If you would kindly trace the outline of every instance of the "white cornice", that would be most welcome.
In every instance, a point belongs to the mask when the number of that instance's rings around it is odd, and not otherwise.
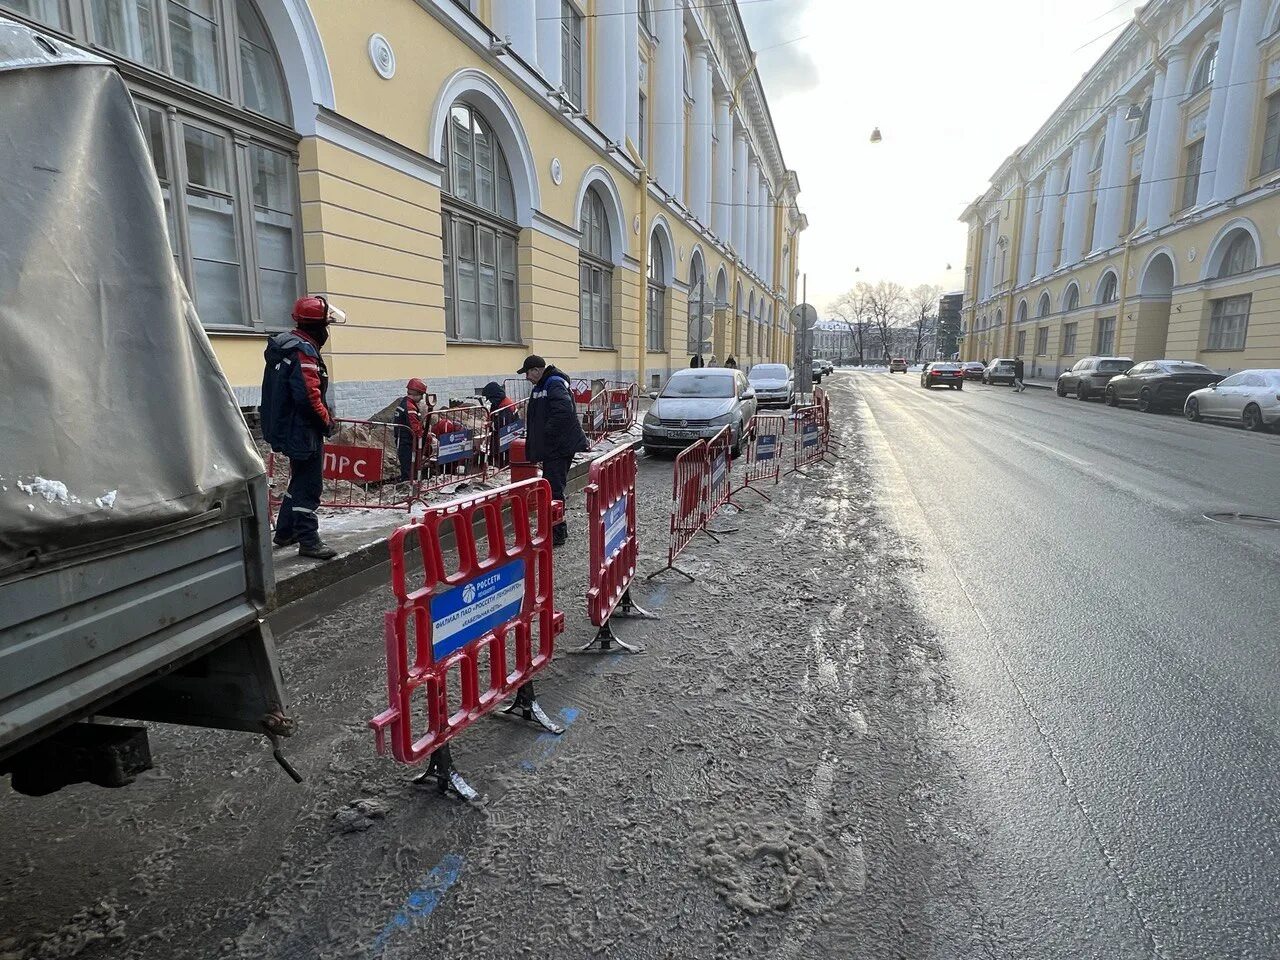
[[[443,181],[443,167],[427,157],[331,111],[321,108],[316,118],[316,136],[321,140],[332,143],[420,181],[439,188]]]

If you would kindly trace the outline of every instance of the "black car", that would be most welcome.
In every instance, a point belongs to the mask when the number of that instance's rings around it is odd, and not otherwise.
[[[1169,408],[1181,410],[1189,393],[1224,380],[1224,375],[1218,374],[1203,364],[1192,361],[1164,359],[1139,363],[1125,373],[1110,380],[1104,390],[1104,401],[1112,407],[1124,402],[1136,402],[1139,410],[1150,413]]]
[[[927,365],[921,373],[921,386],[927,389],[937,386],[948,386],[957,390],[963,389],[964,383],[964,372],[960,364],[948,362],[935,362]]]
[[[1126,372],[1134,366],[1133,359],[1124,357],[1088,357],[1079,361],[1069,370],[1062,373],[1058,378],[1056,388],[1057,396],[1062,397],[1074,394],[1077,399],[1083,401],[1095,396],[1102,396],[1105,386],[1115,377]]]

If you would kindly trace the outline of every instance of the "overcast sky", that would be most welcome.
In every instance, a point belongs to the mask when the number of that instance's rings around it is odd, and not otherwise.
[[[738,0],[754,46],[787,165],[800,174],[801,206],[811,223],[801,242],[801,269],[808,274],[809,300],[820,309],[859,280],[891,279],[909,286],[926,282],[957,290],[962,289],[966,230],[956,219],[985,188],[1000,163],[1034,133],[1131,18],[1139,0],[889,0]],[[868,138],[877,125],[884,141],[873,147]],[[798,42],[767,49],[798,37]]]

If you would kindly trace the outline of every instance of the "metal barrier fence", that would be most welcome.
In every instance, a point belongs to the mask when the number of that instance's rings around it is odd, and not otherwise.
[[[708,446],[705,440],[699,440],[679,454],[674,462],[673,485],[669,538],[668,559],[666,566],[652,574],[649,579],[670,568],[692,582],[694,577],[675,566],[675,561],[698,532],[706,527],[710,464]]]
[[[563,731],[544,714],[533,693],[532,678],[552,661],[555,637],[564,629],[564,614],[555,610],[551,534],[553,518],[550,488],[545,480],[537,479],[430,508],[420,521],[398,529],[390,540],[391,584],[397,606],[385,616],[388,709],[369,721],[379,755],[385,755],[389,741],[392,754],[399,763],[416,764],[429,757],[428,769],[417,780],[435,779],[441,792],[452,791],[471,801],[479,796],[453,767],[449,744],[462,731],[514,695],[512,707],[556,734]],[[409,571],[405,544],[416,543],[421,569]],[[412,590],[409,579],[421,575],[423,585]],[[451,539],[454,562],[448,562],[446,542]]]
[[[513,402],[510,406],[490,411],[491,431],[491,448],[489,456],[490,465],[494,473],[499,473],[509,470],[512,462],[512,446],[514,441],[526,435],[528,399]]]
[[[409,430],[390,423],[348,419],[338,419],[339,431],[334,437],[323,442],[324,462],[320,506],[331,508],[363,508],[408,510],[415,493],[413,484],[400,482],[399,446],[402,434]],[[271,512],[274,517],[290,480],[289,458],[272,450],[267,457],[268,488]]]
[[[706,506],[706,522],[710,522],[724,505],[731,503],[732,496],[733,436],[732,427],[725,427],[711,440],[707,442],[709,468],[707,501]]]
[[[787,417],[782,415],[757,414],[753,420],[752,429],[752,440],[747,448],[742,485],[734,491],[735,494],[744,490],[750,490],[766,500],[772,500],[760,487],[770,484],[776,486],[780,481],[783,457],[783,446],[786,435]]]
[[[490,462],[492,429],[489,412],[481,405],[470,406],[457,406],[431,412],[426,419],[420,465],[415,480],[415,494],[420,499],[448,487],[466,482],[483,483],[493,474]]]
[[[822,421],[820,408],[812,405],[795,409],[793,416],[795,431],[793,441],[793,462],[786,474],[799,473],[803,476],[802,469],[823,460],[825,453],[822,436]]]
[[[607,385],[609,397],[608,404],[607,426],[610,432],[624,432],[632,429],[638,418],[640,392],[638,383],[612,382]]]
[[[597,649],[608,652],[614,643],[628,652],[639,653],[641,649],[622,640],[613,633],[610,620],[615,616],[653,618],[632,600],[630,591],[637,569],[638,547],[638,529],[636,517],[637,458],[633,447],[624,447],[591,463],[586,493],[589,545],[589,583],[586,599],[590,622],[599,629],[595,638],[583,647],[581,653]]]

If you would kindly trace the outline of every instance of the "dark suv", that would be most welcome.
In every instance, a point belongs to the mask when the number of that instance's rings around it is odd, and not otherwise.
[[[1129,370],[1135,364],[1131,358],[1121,357],[1088,357],[1078,361],[1071,369],[1062,373],[1057,379],[1056,392],[1059,397],[1065,397],[1073,393],[1078,400],[1087,400],[1094,396],[1101,397],[1106,386],[1111,379]]]

